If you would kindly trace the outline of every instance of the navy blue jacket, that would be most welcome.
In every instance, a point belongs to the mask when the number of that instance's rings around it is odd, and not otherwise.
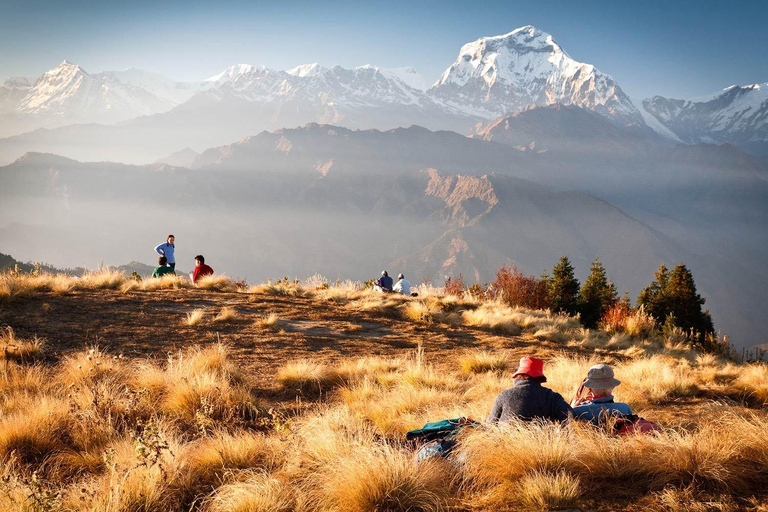
[[[533,380],[519,379],[514,380],[514,386],[501,392],[496,398],[487,421],[489,423],[508,422],[516,418],[528,421],[535,419],[544,419],[557,422],[566,420],[573,411],[569,404],[565,401],[561,395],[545,387]]]

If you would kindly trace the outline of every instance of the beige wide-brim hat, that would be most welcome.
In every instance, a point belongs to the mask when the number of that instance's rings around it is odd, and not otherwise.
[[[620,384],[620,381],[614,378],[614,373],[611,367],[605,364],[599,364],[591,367],[588,372],[587,379],[583,385],[586,387],[594,389],[599,389],[614,388]]]

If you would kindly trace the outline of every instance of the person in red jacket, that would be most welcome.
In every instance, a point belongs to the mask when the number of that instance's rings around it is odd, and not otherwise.
[[[213,275],[214,271],[211,267],[205,264],[205,258],[201,255],[197,255],[195,258],[196,264],[195,268],[192,274],[192,279],[193,283],[197,284],[198,280],[202,277],[210,275]]]

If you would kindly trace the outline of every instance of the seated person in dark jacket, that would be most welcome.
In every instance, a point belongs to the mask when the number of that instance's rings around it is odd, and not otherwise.
[[[513,375],[514,386],[501,392],[496,398],[487,421],[489,423],[503,423],[518,419],[526,421],[537,419],[543,419],[558,422],[568,420],[572,413],[572,409],[561,395],[540,385],[547,380],[543,373],[543,361],[537,358],[529,357],[521,358],[519,370]]]
[[[577,391],[572,404],[575,418],[592,422],[594,424],[599,424],[610,416],[626,416],[632,414],[632,409],[628,404],[614,401],[613,389],[621,383],[615,378],[612,368],[605,364],[598,364],[589,369],[587,378],[583,382]]]
[[[383,271],[380,278],[375,282],[376,287],[378,287],[378,291],[387,292],[392,292],[393,284],[393,279],[388,275],[387,271]]]

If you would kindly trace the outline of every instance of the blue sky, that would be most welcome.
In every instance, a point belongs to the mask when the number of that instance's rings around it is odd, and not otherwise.
[[[284,70],[310,61],[352,67],[369,63],[387,67],[414,66],[430,84],[454,61],[462,44],[483,36],[498,35],[530,23],[551,34],[574,59],[592,64],[615,78],[626,92],[637,99],[656,94],[675,97],[693,97],[714,92],[728,85],[768,82],[768,2],[708,1],[687,2],[570,1],[428,2],[404,1],[368,2],[265,2],[85,1],[0,0],[0,80],[10,76],[36,76],[66,59],[92,72],[133,67],[162,73],[176,80],[198,80],[216,74],[231,64],[246,63]]]

